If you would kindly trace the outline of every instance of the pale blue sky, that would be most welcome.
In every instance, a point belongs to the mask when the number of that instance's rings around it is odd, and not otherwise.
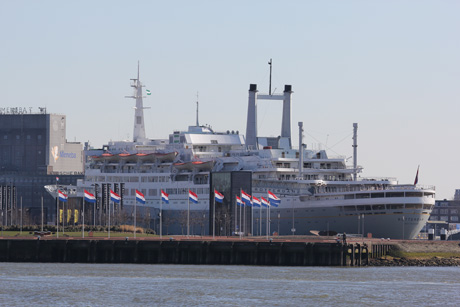
[[[164,138],[174,130],[184,130],[195,122],[195,104],[197,91],[200,98],[200,123],[207,123],[218,131],[235,130],[245,133],[249,83],[257,83],[261,92],[268,92],[268,59],[273,58],[273,87],[280,93],[285,84],[292,84],[294,92],[292,127],[294,143],[297,143],[297,121],[304,121],[307,146],[333,146],[330,154],[352,156],[352,122],[358,122],[359,164],[365,167],[363,176],[397,177],[401,183],[412,183],[420,163],[420,184],[436,186],[438,199],[452,197],[456,188],[460,188],[458,153],[460,82],[460,1],[10,1],[2,0],[0,4],[1,65],[0,74],[1,107],[31,107],[46,106],[49,113],[67,114],[67,136],[69,141],[88,141],[96,147],[108,141],[132,138],[133,102],[123,97],[132,94],[129,79],[136,76],[138,59],[141,64],[141,80],[153,93],[144,103],[153,108],[145,111],[147,137]],[[259,103],[259,135],[278,135],[281,123],[279,102]]]

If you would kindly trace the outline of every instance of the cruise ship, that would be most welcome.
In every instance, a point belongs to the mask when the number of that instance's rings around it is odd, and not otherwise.
[[[138,75],[137,79],[131,79],[135,94],[128,97],[136,100],[133,141],[110,142],[103,150],[88,150],[86,154],[85,179],[79,181],[77,187],[67,187],[68,196],[82,197],[84,189],[94,192],[104,184],[108,184],[110,189],[123,189],[123,212],[128,219],[135,214],[148,221],[148,226],[163,234],[184,234],[186,228],[191,227],[191,234],[200,235],[214,233],[218,235],[308,235],[320,233],[345,233],[371,237],[401,239],[414,239],[427,222],[435,202],[435,188],[413,184],[399,184],[395,178],[365,178],[359,175],[363,169],[357,162],[357,134],[358,124],[353,123],[353,165],[348,165],[345,157],[330,157],[325,150],[308,149],[303,142],[303,122],[298,122],[299,138],[296,148],[292,145],[291,130],[291,118],[292,86],[286,84],[282,94],[260,94],[255,83],[249,86],[246,137],[236,131],[215,132],[211,127],[199,124],[197,101],[196,124],[183,131],[175,131],[166,139],[151,140],[145,137],[142,86]],[[237,206],[236,197],[226,190],[224,204],[219,204],[215,208],[212,180],[213,173],[250,173],[251,181],[247,193],[259,199],[266,198],[269,191],[281,199],[280,206]],[[281,131],[280,137],[260,137],[257,133],[257,103],[262,100],[276,100],[283,104]],[[145,204],[136,203],[135,190],[141,191],[145,196]],[[197,204],[188,202],[189,190],[197,194],[199,200]],[[104,211],[98,206],[97,218],[95,209],[94,221],[103,222]],[[169,205],[163,202],[160,195],[162,190],[169,195]],[[47,186],[49,193],[56,194],[56,186]]]

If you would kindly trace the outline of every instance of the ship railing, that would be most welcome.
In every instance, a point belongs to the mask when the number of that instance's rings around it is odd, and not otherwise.
[[[365,178],[359,178],[358,181],[397,181],[397,179],[393,177],[369,177]]]

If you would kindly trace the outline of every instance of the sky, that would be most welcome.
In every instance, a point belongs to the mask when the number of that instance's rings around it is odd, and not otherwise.
[[[101,1],[4,1],[0,2],[0,77],[1,107],[46,107],[48,113],[66,114],[67,120],[67,141],[88,142],[98,148],[112,140],[132,139],[135,101],[124,97],[133,94],[129,79],[137,77],[137,63],[140,62],[140,80],[153,93],[145,101],[146,136],[150,138],[166,138],[175,130],[184,130],[195,123],[196,102],[198,95],[200,124],[207,124],[217,131],[235,130],[245,134],[249,83],[257,84],[260,93],[269,93],[269,60],[273,59],[272,90],[281,94],[285,84],[293,85],[292,130],[293,143],[298,144],[298,121],[304,122],[306,148],[329,150],[330,156],[352,156],[352,139],[353,123],[358,123],[358,164],[364,167],[361,177],[396,177],[401,184],[413,183],[417,169],[420,164],[419,185],[436,186],[437,199],[451,199],[459,185],[460,162],[454,162],[460,151],[459,137],[460,75],[460,1],[391,1],[333,1]],[[274,101],[258,103],[258,136],[279,136],[281,127],[281,103]]]

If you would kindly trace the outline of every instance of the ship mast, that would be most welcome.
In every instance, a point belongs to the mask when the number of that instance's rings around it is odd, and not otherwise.
[[[269,85],[269,95],[272,95],[271,87],[272,79],[272,59],[269,59],[271,60],[267,63],[270,65],[270,70]]]
[[[134,92],[133,96],[125,96],[125,98],[131,98],[136,100],[135,113],[134,119],[133,142],[142,142],[146,140],[145,133],[144,118],[144,114],[143,110],[148,108],[144,108],[143,104],[143,100],[142,91],[142,87],[144,87],[140,81],[139,76],[140,76],[139,71],[139,60],[138,63],[138,70],[137,79],[129,79],[134,82],[130,86],[134,88]]]
[[[196,111],[196,126],[199,127],[199,95],[197,91]]]
[[[356,181],[357,179],[357,146],[358,148],[357,141],[357,133],[358,125],[357,123],[353,123],[353,146],[352,144],[353,150],[353,180]]]
[[[299,178],[302,178],[303,168],[303,158],[304,154],[303,152],[304,148],[303,139],[303,131],[304,133],[303,126],[303,122],[298,122],[299,130]]]

